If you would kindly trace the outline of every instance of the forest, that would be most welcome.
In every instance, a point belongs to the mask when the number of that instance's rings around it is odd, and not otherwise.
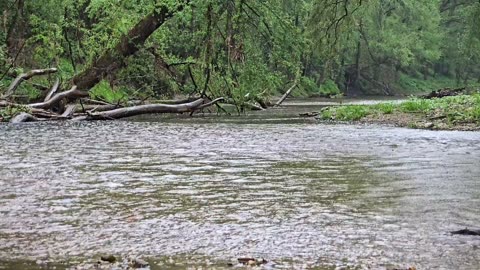
[[[0,270],[168,269],[373,269],[396,270],[437,269],[480,269],[480,0],[0,0]]]
[[[17,0],[1,0],[0,5],[2,19],[0,27],[0,91],[4,105],[34,103],[33,109],[49,109],[61,114],[66,111],[65,104],[80,98],[88,97],[101,104],[119,106],[147,100],[165,100],[180,96],[194,102],[197,96],[211,102],[201,106],[210,105],[219,101],[234,104],[239,112],[245,109],[266,107],[275,97],[295,88],[291,95],[299,97],[329,97],[375,95],[409,95],[449,87],[476,85],[480,82],[480,2],[475,0],[280,0],[166,1],[152,0],[43,0],[39,1]],[[178,105],[172,108],[157,108],[152,112],[179,111]]]

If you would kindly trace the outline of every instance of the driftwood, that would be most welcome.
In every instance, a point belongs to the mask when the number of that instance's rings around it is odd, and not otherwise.
[[[22,82],[28,80],[33,77],[35,76],[49,74],[57,72],[57,68],[50,68],[46,69],[39,69],[28,71],[30,72],[20,74],[10,85],[6,92],[3,96],[2,98],[7,98],[11,96]]]
[[[205,107],[206,105],[210,106],[215,104],[218,102],[223,100],[223,97],[210,102],[204,103],[207,100],[201,98],[189,103],[173,105],[167,104],[153,104],[141,105],[130,107],[120,108],[112,110],[101,112],[90,113],[85,116],[75,117],[77,118],[72,119],[77,121],[86,120],[107,120],[118,119],[140,115],[147,114],[172,113],[182,113],[195,111]]]
[[[90,104],[82,105],[78,104],[80,105],[75,105],[75,109],[74,111],[75,113],[96,112],[100,112],[112,110],[122,107],[122,106],[116,104],[98,105]]]
[[[38,118],[28,113],[22,112],[14,117],[9,121],[12,123],[18,123],[27,122],[38,121]]]
[[[218,102],[225,101],[225,98],[222,97],[201,105],[195,108],[195,110],[199,110],[203,109],[207,107],[209,107],[218,103]]]
[[[291,93],[297,85],[297,83],[295,83],[291,88],[287,90],[287,91],[277,102],[274,106],[280,106]]]
[[[54,94],[56,94],[59,88],[60,84],[60,79],[57,78],[55,82],[53,87],[51,89],[46,96],[44,100],[44,102],[46,102],[50,99],[51,99]]]
[[[449,96],[456,96],[461,94],[467,89],[464,87],[460,88],[453,89],[449,88],[446,88],[433,91],[430,93],[426,95],[421,96],[421,98],[428,99],[437,98],[441,98]]]
[[[73,86],[70,90],[63,92],[57,94],[47,101],[45,102],[30,104],[29,107],[34,108],[46,109],[50,109],[56,105],[61,101],[65,99],[75,99],[88,96],[88,92],[78,90],[76,86]]]
[[[64,112],[61,116],[67,118],[71,117],[75,111],[76,105],[71,104],[67,106]]]

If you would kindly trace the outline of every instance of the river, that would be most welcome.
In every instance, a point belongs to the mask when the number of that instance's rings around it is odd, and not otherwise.
[[[420,269],[480,269],[480,237],[451,235],[449,231],[480,227],[480,133],[429,131],[367,125],[335,125],[294,117],[299,110],[312,111],[316,104],[311,108],[283,109],[262,115],[219,117],[214,116],[141,118],[131,121],[32,123],[0,126],[0,269],[36,269],[49,264],[66,265],[98,258],[99,253],[121,256],[141,256],[151,262],[153,269],[181,269],[188,267],[221,268],[240,257],[262,257],[269,261],[264,269],[375,269],[416,267]]]

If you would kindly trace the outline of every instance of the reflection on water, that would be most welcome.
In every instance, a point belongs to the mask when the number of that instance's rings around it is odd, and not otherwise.
[[[480,269],[480,238],[452,236],[446,232],[460,228],[480,226],[480,165],[480,134],[463,132],[437,132],[367,126],[326,125],[303,121],[286,124],[238,124],[234,117],[221,122],[164,119],[160,122],[115,122],[0,125],[0,261],[47,260],[58,262],[90,259],[101,253],[111,253],[119,255],[140,255],[162,265],[159,269],[185,265],[222,265],[225,261],[246,256],[263,257],[270,261],[266,268],[337,267],[366,268],[415,266],[419,269]]]

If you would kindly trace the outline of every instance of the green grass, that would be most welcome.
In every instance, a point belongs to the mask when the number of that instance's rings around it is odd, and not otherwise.
[[[395,108],[394,104],[390,103],[382,103],[380,104],[374,105],[373,108],[375,110],[377,110],[384,114],[391,114],[393,113]]]
[[[480,126],[480,94],[474,94],[472,95],[465,95],[426,100],[426,99],[413,98],[407,101],[397,104],[385,103],[374,105],[351,105],[330,107],[322,111],[321,118],[325,120],[350,121],[354,121],[359,120],[369,115],[383,115],[399,113],[422,115],[426,119],[432,118],[441,119],[445,119],[448,124],[453,125],[459,123],[474,123]]]

